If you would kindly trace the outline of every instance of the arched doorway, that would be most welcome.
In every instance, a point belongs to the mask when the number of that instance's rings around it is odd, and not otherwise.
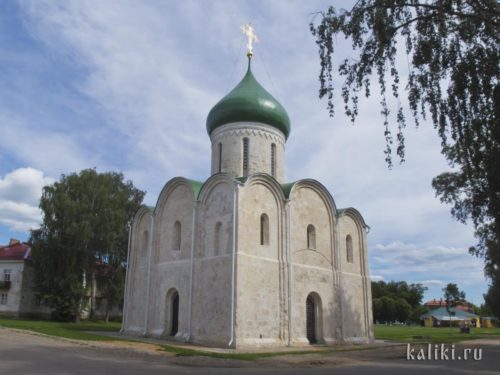
[[[177,334],[178,330],[179,307],[179,296],[177,292],[173,292],[175,293],[172,296],[172,301],[171,322],[172,322],[171,327],[170,336],[174,336]]]
[[[317,343],[316,326],[316,321],[317,321],[315,301],[311,295],[309,295],[306,300],[306,333],[308,341],[312,344]]]
[[[164,327],[163,336],[174,336],[178,333],[179,329],[179,293],[175,288],[171,288],[167,293],[165,298],[164,323]]]

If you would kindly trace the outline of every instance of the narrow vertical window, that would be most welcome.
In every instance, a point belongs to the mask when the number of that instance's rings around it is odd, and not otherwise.
[[[146,261],[148,251],[149,233],[146,229],[140,233],[139,233],[136,244],[134,246],[134,250],[131,259],[130,259],[132,267],[136,267]]]
[[[146,230],[145,230],[142,235],[142,241],[140,245],[141,250],[140,251],[144,257],[145,260],[148,252],[149,236],[149,232]],[[139,258],[139,251],[137,260],[138,262],[144,260]]]
[[[222,169],[222,143],[219,143],[218,146],[218,172],[221,173]]]
[[[243,169],[243,177],[247,177],[248,175],[248,166],[249,162],[248,158],[249,154],[249,139],[247,138],[243,138],[243,161],[242,165]]]
[[[307,227],[307,248],[310,249],[316,249],[316,237],[315,228],[313,225],[309,224]]]
[[[262,214],[260,220],[260,244],[263,245],[269,245],[269,219],[267,215],[266,214]]]
[[[173,250],[180,250],[181,248],[181,225],[179,221],[176,221],[174,224],[173,237]]]
[[[274,177],[276,177],[276,145],[273,143],[271,146],[271,175]]]
[[[0,305],[6,305],[8,300],[8,294],[6,293],[0,293]]]
[[[347,263],[353,263],[353,250],[352,239],[350,235],[347,235],[346,240]]]
[[[222,224],[221,222],[217,222],[215,226],[214,237],[214,255],[218,255],[221,253],[220,249],[221,243],[221,230]]]

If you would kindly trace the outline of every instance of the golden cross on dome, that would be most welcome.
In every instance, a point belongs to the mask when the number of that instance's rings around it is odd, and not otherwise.
[[[246,35],[247,39],[247,55],[250,59],[253,55],[253,42],[257,42],[259,41],[254,31],[254,29],[251,24],[252,23],[248,23],[240,27],[242,33]]]

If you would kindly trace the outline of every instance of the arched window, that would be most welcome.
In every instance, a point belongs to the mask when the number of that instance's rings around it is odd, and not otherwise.
[[[347,235],[346,240],[347,263],[353,263],[353,250],[352,239],[350,235]]]
[[[137,265],[143,262],[147,259],[148,248],[149,238],[149,234],[148,230],[144,230],[141,237],[136,254],[133,258],[135,263],[135,265]]]
[[[276,177],[276,145],[273,143],[271,146],[271,175],[274,177]]]
[[[177,220],[174,224],[173,233],[173,250],[181,250],[181,223],[178,221]]]
[[[222,167],[222,143],[219,143],[218,146],[218,172],[221,173]]]
[[[316,238],[315,227],[311,224],[310,223],[307,227],[307,248],[310,249],[316,249]]]
[[[221,252],[220,245],[221,247],[221,232],[222,224],[221,222],[217,222],[215,226],[214,237],[214,255],[219,255]]]
[[[142,238],[141,245],[140,243],[141,252],[144,252],[142,253],[147,254],[148,248],[149,237],[149,233],[146,229],[143,233]]]
[[[260,220],[260,244],[263,245],[269,245],[269,219],[268,217],[265,213],[261,215]]]
[[[247,138],[243,138],[243,161],[242,165],[243,169],[243,177],[247,177],[248,176],[249,156],[249,139]]]

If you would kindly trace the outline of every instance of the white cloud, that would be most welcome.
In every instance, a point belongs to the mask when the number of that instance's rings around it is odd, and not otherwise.
[[[4,112],[0,114],[0,126],[2,129],[2,137],[0,137],[1,152],[15,158],[24,164],[32,165],[39,170],[36,173],[49,173],[54,175],[71,172],[96,165],[91,163],[97,159],[85,150],[84,150],[81,143],[82,139],[77,139],[71,134],[54,131],[47,129],[41,133],[38,127],[28,123],[22,118]],[[27,175],[27,171],[23,171],[23,176]],[[29,172],[33,175],[35,172]]]
[[[372,281],[383,281],[384,279],[384,277],[380,275],[370,275],[371,282]]]
[[[391,278],[404,280],[411,275],[412,281],[423,283],[425,282],[429,285],[436,286],[438,281],[446,283],[458,280],[464,285],[484,282],[483,264],[481,260],[469,254],[466,248],[459,248],[435,245],[431,246],[424,246],[397,241],[385,245],[379,244],[370,250],[370,265],[374,273],[383,275],[386,279]]]
[[[28,167],[26,168],[19,168],[10,173],[6,174],[4,177],[0,177],[0,198],[2,201],[23,202],[30,205],[37,205],[40,198],[42,188],[47,185],[55,181],[51,178],[44,176],[42,171]]]
[[[482,260],[469,254],[466,247],[458,247],[439,245],[426,245],[419,243],[409,243],[402,241],[393,241],[386,244],[378,244],[369,248],[369,264],[371,274],[382,276],[384,280],[405,281],[409,283],[419,283],[428,288],[423,299],[440,298],[444,295],[442,289],[449,283],[454,283],[458,285],[459,289],[465,291],[468,300],[477,304],[482,303],[482,294],[486,291],[487,283],[484,276]]]
[[[443,287],[447,284],[445,281],[441,280],[422,280],[421,283],[426,286],[433,287]]]
[[[0,225],[6,225],[11,231],[26,231],[39,225],[41,220],[41,212],[38,206],[43,187],[54,182],[52,178],[44,176],[43,172],[29,167],[27,168],[20,168],[13,171],[0,178]]]

